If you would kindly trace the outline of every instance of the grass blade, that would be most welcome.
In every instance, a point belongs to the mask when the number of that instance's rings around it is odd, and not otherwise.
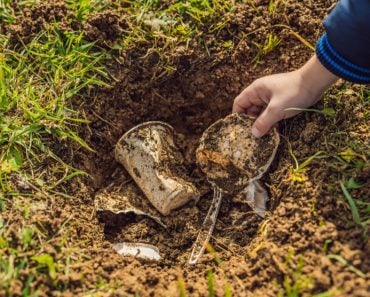
[[[357,275],[362,278],[365,278],[366,276],[363,272],[352,265],[345,259],[342,256],[333,254],[330,254],[329,253],[328,258],[331,259],[335,260],[339,262],[343,265],[347,267],[348,267],[349,270],[353,272]]]
[[[179,278],[178,281],[178,286],[180,293],[179,291],[179,296],[182,297],[186,297],[186,293],[185,282],[183,278]]]
[[[356,224],[362,225],[361,222],[360,216],[355,202],[345,186],[344,186],[342,182],[340,182],[340,186],[344,195],[346,198],[350,206],[353,219]]]
[[[208,296],[211,297],[215,297],[214,282],[214,275],[212,271],[210,271],[212,270],[208,271],[208,276],[207,280],[208,288]]]

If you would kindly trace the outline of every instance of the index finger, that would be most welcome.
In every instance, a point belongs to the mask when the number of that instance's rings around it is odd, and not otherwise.
[[[232,111],[232,112],[241,113],[248,113],[248,110],[252,108],[252,109],[256,107],[259,109],[265,105],[267,104],[259,97],[259,96],[253,84],[252,84],[241,92],[234,100]]]

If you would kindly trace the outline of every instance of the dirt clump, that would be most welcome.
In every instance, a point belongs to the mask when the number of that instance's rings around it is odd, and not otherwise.
[[[103,11],[91,15],[85,23],[83,27],[84,32],[84,36],[87,40],[92,42],[96,42],[97,45],[105,47],[111,47],[117,39],[127,27],[127,24],[124,17],[113,11]]]
[[[58,29],[62,32],[74,30],[78,30],[80,26],[73,13],[68,8],[64,1],[50,1],[46,2],[41,2],[34,6],[22,8],[13,25],[4,26],[5,33],[10,35],[10,43],[14,46],[24,43],[25,44],[29,43],[32,39],[44,29],[47,29],[54,24],[58,24]],[[17,9],[16,5],[15,9]]]

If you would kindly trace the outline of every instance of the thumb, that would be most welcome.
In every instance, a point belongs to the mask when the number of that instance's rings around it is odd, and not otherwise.
[[[252,133],[255,137],[259,138],[265,135],[271,128],[271,127],[279,121],[284,118],[284,112],[282,112],[278,111],[270,106],[267,106],[267,107],[258,118],[257,118],[252,127]]]

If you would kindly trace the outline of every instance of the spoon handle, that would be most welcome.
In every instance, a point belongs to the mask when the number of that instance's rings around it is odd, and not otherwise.
[[[214,193],[213,194],[213,198],[212,202],[205,219],[202,225],[195,242],[194,243],[192,248],[192,252],[188,263],[191,265],[196,265],[202,255],[209,240],[212,234],[214,227],[216,223],[219,210],[222,200],[222,194],[221,189],[214,185],[213,189]]]

